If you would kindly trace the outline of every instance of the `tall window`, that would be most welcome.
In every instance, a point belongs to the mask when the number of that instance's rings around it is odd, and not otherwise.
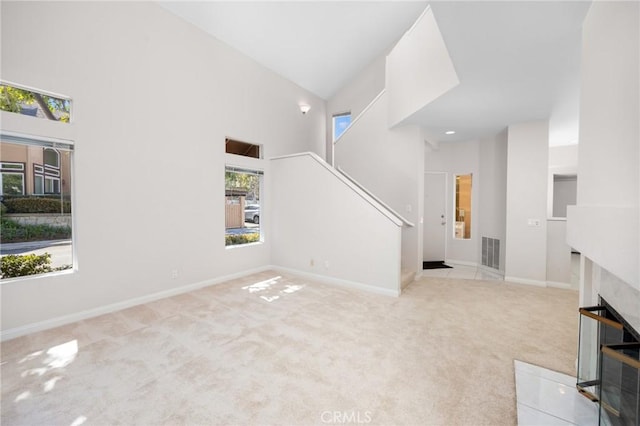
[[[339,114],[333,116],[333,140],[336,141],[344,132],[348,128],[351,123],[351,112]]]
[[[60,194],[60,154],[57,150],[50,148],[44,148],[43,154],[44,166],[43,170],[44,178],[44,190],[45,194]]]
[[[468,174],[464,175],[455,175],[455,204],[454,221],[455,225],[454,232],[454,238],[459,239],[471,239],[471,214],[472,182],[472,174]]]
[[[1,280],[12,279],[30,275],[49,273],[73,268],[71,190],[73,144],[36,139],[29,137],[0,133],[1,196],[2,206],[0,245],[29,242],[29,247],[18,254],[3,254],[0,262]]]
[[[61,158],[60,153],[58,150],[50,148],[43,148],[42,159],[43,157],[43,164],[33,164],[34,184],[34,194],[60,194],[61,190]]]
[[[263,171],[227,166],[225,170],[225,246],[255,243],[262,241],[261,229],[262,217],[261,200]]]

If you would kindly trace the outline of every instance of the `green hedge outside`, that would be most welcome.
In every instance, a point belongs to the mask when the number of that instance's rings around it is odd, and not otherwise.
[[[37,197],[25,197],[23,198],[5,198],[2,202],[6,208],[6,213],[61,213],[61,202],[62,202],[63,213],[71,213],[71,203],[67,200],[62,201],[60,199]]]
[[[24,255],[6,255],[0,259],[0,278],[4,279],[45,273],[70,269],[73,265],[65,265],[55,268],[50,265],[51,261],[51,256],[48,252],[41,255],[32,254]]]
[[[0,243],[7,243],[24,242],[35,241],[69,239],[71,238],[71,229],[68,227],[56,227],[48,225],[23,225],[3,217],[0,220]]]
[[[229,235],[225,235],[225,246],[234,245],[246,244],[248,243],[259,242],[260,238],[260,233],[250,233],[252,234]]]

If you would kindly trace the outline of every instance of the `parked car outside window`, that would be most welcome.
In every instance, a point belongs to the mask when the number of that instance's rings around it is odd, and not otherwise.
[[[250,205],[246,205],[244,211],[245,221],[252,222],[255,224],[259,224],[260,222],[260,205],[258,204],[248,204]]]

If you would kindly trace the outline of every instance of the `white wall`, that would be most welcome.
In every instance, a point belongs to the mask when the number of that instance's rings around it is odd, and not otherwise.
[[[550,113],[549,122],[549,147],[556,147],[573,145],[577,144],[579,139],[579,112],[580,84],[579,79],[580,57],[579,38],[574,49],[570,49],[569,54],[560,59],[564,62],[564,66],[557,68],[561,70],[560,75],[556,75],[558,87],[556,94],[556,98]]]
[[[580,181],[578,196],[581,205],[595,205],[638,206],[638,94],[639,88],[638,67],[638,4],[634,2],[614,2],[607,4],[595,2],[588,13],[584,26],[580,130],[581,138],[579,154]]]
[[[568,242],[593,263],[594,287],[640,331],[640,292],[640,253],[638,247],[640,236],[638,205],[640,186],[639,166],[640,160],[640,130],[638,124],[640,113],[640,32],[640,5],[636,2],[593,2],[584,23],[581,77],[579,161],[578,168],[578,206],[568,210]],[[581,304],[592,304],[597,294],[583,287]]]
[[[2,2],[2,79],[70,96],[73,100],[73,123],[63,130],[75,140],[75,172],[74,236],[78,270],[72,274],[24,279],[2,283],[2,327],[4,331],[133,299],[266,266],[271,263],[270,193],[266,191],[263,225],[266,237],[264,244],[234,249],[224,248],[224,136],[264,145],[265,157],[310,150],[323,154],[325,126],[324,102],[150,2],[120,3],[76,2]],[[53,123],[58,129],[45,129],[39,120],[3,113],[2,129],[42,135],[65,137],[56,133],[66,125]],[[267,187],[271,178],[268,161],[253,161],[254,166],[264,168]],[[311,105],[311,111],[303,117],[297,105],[303,100]],[[170,278],[172,269],[180,271],[177,279]]]
[[[388,123],[390,127],[396,126],[437,98],[459,84],[458,78],[432,11],[429,7],[415,24],[396,45],[387,57],[386,68],[386,88],[389,94]]]
[[[325,277],[385,294],[398,295],[400,290],[401,250],[401,227],[375,208],[342,180],[310,155],[271,160],[273,216],[273,236],[272,255],[273,263],[279,266]]]
[[[368,106],[385,87],[385,67],[386,55],[381,55],[371,63],[350,82],[339,90],[332,98],[327,101],[326,133],[327,149],[326,161],[331,162],[331,151],[333,148],[333,115],[346,112],[350,112],[353,120]]]
[[[388,109],[388,99],[386,91],[371,108],[356,122],[343,135],[334,147],[335,166],[343,170],[398,213],[417,226],[403,230],[403,268],[416,272],[421,270],[422,261],[418,245],[422,237],[420,225],[421,209],[420,203],[423,185],[421,178],[423,173],[423,155],[424,145],[420,131],[416,126],[407,126],[393,130],[387,129],[386,118]]]
[[[535,121],[508,126],[507,200],[506,219],[506,247],[505,280],[546,286],[547,220],[548,140],[548,123],[544,121]],[[529,220],[534,220],[535,225],[530,227]]]
[[[573,145],[557,146],[549,146],[549,167],[554,169],[556,168],[569,169],[577,173],[579,145],[574,143]]]
[[[478,264],[482,261],[481,245],[483,236],[500,240],[500,271],[504,272],[506,245],[506,199],[507,177],[507,129],[495,136],[480,140],[479,151],[479,175],[474,184],[479,187],[476,203],[479,221],[478,228],[479,236],[478,241]]]
[[[447,210],[449,215],[447,219],[446,230],[447,237],[446,244],[446,261],[474,264],[479,264],[479,253],[481,233],[479,229],[479,196],[483,178],[479,175],[480,167],[480,141],[468,141],[466,142],[456,142],[440,143],[438,149],[428,149],[425,154],[425,171],[448,172],[448,179],[446,187],[447,199],[450,204]],[[472,173],[472,194],[471,239],[454,239],[455,185],[455,175],[460,175]]]
[[[582,79],[581,86],[579,166],[578,177],[578,207],[570,210],[569,239],[573,246],[596,263],[630,284],[640,290],[640,276],[638,266],[638,255],[639,138],[638,119],[640,115],[639,100],[639,55],[638,4],[618,2],[610,3],[595,2],[588,13],[583,31]]]
[[[571,278],[572,271],[571,268],[571,248],[566,241],[566,220],[562,219],[550,219],[546,221],[547,223],[547,249],[546,280],[548,285],[552,286],[577,289]]]

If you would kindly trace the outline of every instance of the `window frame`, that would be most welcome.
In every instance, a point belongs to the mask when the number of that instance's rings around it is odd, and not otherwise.
[[[232,249],[263,244],[265,239],[263,224],[264,193],[265,183],[264,178],[265,174],[263,169],[249,165],[234,165],[230,163],[225,163],[225,207],[224,222],[225,238],[225,249]],[[227,172],[248,174],[258,176],[258,192],[259,196],[258,200],[244,205],[242,211],[243,229],[246,222],[245,217],[246,205],[253,205],[257,204],[259,206],[260,218],[258,225],[258,231],[259,237],[258,241],[243,243],[227,244],[227,230],[233,228],[227,228],[227,212],[226,208],[227,202],[227,191],[235,188],[227,188],[226,179],[226,174]],[[237,154],[229,154],[233,156]]]
[[[0,161],[0,173],[2,176],[0,180],[3,183],[0,186],[0,195],[25,195],[26,186],[25,163],[20,162],[4,161]],[[21,194],[4,194],[4,175],[16,175],[20,176],[22,180],[21,187]],[[17,166],[17,168],[11,167],[9,166]]]
[[[0,141],[8,144],[45,147],[65,151],[70,153],[68,161],[69,174],[68,175],[69,180],[68,193],[69,201],[71,205],[70,221],[71,235],[70,239],[71,243],[71,268],[67,269],[48,272],[38,274],[7,278],[0,279],[0,286],[6,283],[23,280],[38,279],[53,276],[75,273],[78,269],[77,250],[76,213],[75,215],[76,207],[75,174],[74,170],[75,158],[74,141],[67,139],[49,137],[35,136],[18,132],[6,131],[0,128]],[[26,173],[28,168],[25,164],[25,191],[26,189]],[[34,195],[46,195],[44,194],[35,194],[35,178],[34,181]],[[59,155],[60,165],[62,165],[60,156]],[[35,175],[35,166],[33,170]]]

